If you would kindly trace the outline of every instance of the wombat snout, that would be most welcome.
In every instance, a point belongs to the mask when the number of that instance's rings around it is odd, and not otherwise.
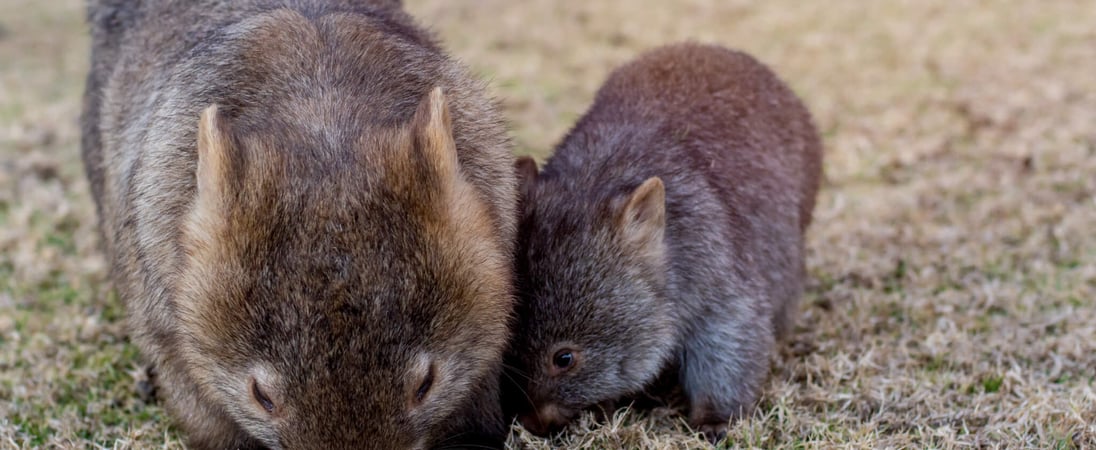
[[[559,432],[578,415],[579,411],[572,410],[558,405],[554,403],[546,403],[533,408],[532,411],[519,415],[518,419],[524,428],[536,435],[541,436],[547,436]]]

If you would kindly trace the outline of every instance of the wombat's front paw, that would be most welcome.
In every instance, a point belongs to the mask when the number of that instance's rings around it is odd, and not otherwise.
[[[718,444],[726,437],[729,423],[731,419],[722,414],[712,411],[702,407],[693,410],[690,416],[690,426],[694,429],[704,434],[708,441],[714,445]]]
[[[595,420],[599,422],[607,422],[611,420],[615,412],[618,408],[618,402],[614,399],[609,399],[599,403],[592,408]]]
[[[694,428],[703,433],[707,440],[714,445],[717,445],[725,439],[727,434],[728,426],[727,421],[722,422],[718,422],[696,425],[694,425]]]
[[[149,404],[156,402],[156,395],[157,391],[156,386],[156,369],[154,365],[150,364],[145,367],[144,379],[138,379],[135,386],[138,396],[144,403]]]

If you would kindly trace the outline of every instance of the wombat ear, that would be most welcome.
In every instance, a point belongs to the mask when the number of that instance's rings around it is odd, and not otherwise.
[[[441,88],[436,86],[420,103],[413,120],[413,131],[415,135],[416,146],[430,168],[437,171],[442,177],[443,182],[453,179],[457,173],[458,163],[449,110]]]
[[[526,197],[529,193],[538,176],[538,168],[535,159],[529,156],[521,156],[515,162],[515,168],[519,184],[519,189],[522,194],[522,197]]]
[[[617,220],[619,229],[626,239],[638,245],[660,245],[665,227],[665,194],[664,185],[659,177],[651,177],[645,181],[628,196],[625,204],[619,209]]]
[[[219,113],[218,106],[214,104],[206,108],[200,115],[198,130],[198,163],[196,176],[199,198],[216,198],[223,194],[229,175],[231,140],[226,119]]]

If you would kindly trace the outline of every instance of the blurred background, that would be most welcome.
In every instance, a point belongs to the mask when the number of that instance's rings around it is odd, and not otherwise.
[[[774,448],[854,447],[984,447],[1091,448],[1096,443],[1096,134],[1096,8],[1090,0],[750,1],[740,0],[406,0],[408,10],[441,36],[445,45],[484,79],[504,106],[518,153],[544,157],[586,107],[611,68],[654,46],[688,39],[740,48],[771,66],[808,104],[825,139],[827,177],[809,236],[810,285],[793,338],[781,349],[758,414],[733,426],[727,446]],[[125,340],[121,307],[105,283],[105,265],[97,249],[94,212],[79,162],[77,119],[89,56],[81,0],[0,0],[0,448],[178,448],[180,439],[155,402],[145,403],[137,393],[144,376],[134,347]],[[701,446],[672,408],[618,415],[601,425],[586,418],[556,441],[537,440],[516,429],[513,448],[689,448]]]

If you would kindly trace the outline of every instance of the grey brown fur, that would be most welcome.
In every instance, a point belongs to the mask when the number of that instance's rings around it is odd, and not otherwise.
[[[506,430],[498,405],[497,381],[512,308],[510,256],[515,238],[517,192],[509,144],[498,112],[481,87],[399,8],[399,1],[302,0],[176,1],[99,0],[88,3],[93,45],[83,116],[83,155],[96,203],[115,287],[126,304],[131,337],[158,372],[159,393],[192,448],[416,448],[482,441],[497,446]]]
[[[593,105],[559,145],[539,176],[529,160],[519,161],[518,172],[526,175],[516,268],[519,281],[519,321],[510,357],[530,401],[521,417],[528,428],[543,433],[566,423],[583,408],[638,392],[667,371],[676,371],[689,403],[691,424],[715,437],[724,431],[729,419],[752,411],[767,375],[774,346],[791,324],[804,284],[804,233],[810,221],[821,174],[821,144],[805,106],[770,70],[746,54],[712,46],[683,43],[654,50],[615,70],[598,92]],[[559,349],[573,350],[574,366],[562,371],[552,361]]]

